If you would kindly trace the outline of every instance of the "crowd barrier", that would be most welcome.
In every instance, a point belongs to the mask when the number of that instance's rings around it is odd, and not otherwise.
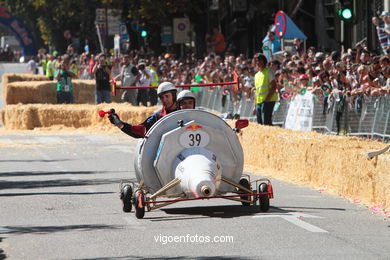
[[[339,129],[337,128],[336,113],[336,105],[332,105],[324,108],[324,104],[322,100],[313,99],[314,106],[313,110],[312,127],[313,131],[328,134],[339,134],[355,136],[363,136],[375,139],[387,140],[390,139],[390,95],[372,96],[373,97],[362,96],[353,102],[347,102],[341,115]],[[241,118],[248,119],[253,122],[256,122],[256,118],[253,114],[254,102],[254,97],[247,103],[245,93],[241,93],[241,97],[238,103],[234,102],[230,94],[225,95],[220,88],[209,89],[203,88],[196,93],[197,105],[202,109],[208,109],[220,113],[224,116],[239,114]],[[290,100],[281,99],[275,106],[273,117],[273,125],[284,127],[290,103]]]

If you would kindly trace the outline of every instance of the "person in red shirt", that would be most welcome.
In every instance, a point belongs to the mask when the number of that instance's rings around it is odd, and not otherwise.
[[[215,53],[220,56],[223,57],[226,46],[224,36],[218,29],[219,28],[214,27],[213,30],[213,34],[211,38],[212,40],[212,44],[214,48]]]

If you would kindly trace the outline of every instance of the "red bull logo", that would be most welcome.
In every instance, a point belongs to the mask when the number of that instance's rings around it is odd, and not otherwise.
[[[199,130],[203,128],[201,125],[194,123],[186,127],[187,131],[188,130],[194,131]]]

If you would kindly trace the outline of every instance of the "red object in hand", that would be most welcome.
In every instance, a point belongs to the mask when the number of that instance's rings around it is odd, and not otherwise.
[[[111,114],[113,112],[111,111],[106,111],[108,112],[101,110],[100,109],[98,113],[100,117],[104,117],[106,113],[107,114]]]

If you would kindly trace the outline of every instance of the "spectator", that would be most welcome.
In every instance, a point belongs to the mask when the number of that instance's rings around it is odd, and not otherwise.
[[[145,60],[141,59],[138,63],[138,67],[137,67],[140,73],[140,77],[137,83],[137,86],[150,86],[152,80],[152,76],[150,71],[146,68],[146,65]],[[139,88],[138,91],[137,100],[137,104],[142,103],[143,106],[147,106],[148,96],[148,89],[144,88]]]
[[[387,41],[388,45],[390,45],[390,15],[388,11],[384,11],[382,12],[380,17],[381,17],[384,23],[384,32],[385,32],[387,36]]]
[[[55,75],[57,82],[57,89],[56,87],[57,95],[57,103],[60,104],[70,104],[74,103],[73,95],[72,78],[76,78],[76,76],[73,72],[69,70],[70,63],[70,59],[69,56],[65,56],[62,60],[59,70],[56,70]]]
[[[135,86],[136,82],[139,80],[141,75],[136,67],[131,61],[130,56],[126,54],[126,55],[123,56],[122,60],[123,64],[121,69],[120,74],[115,77],[115,80],[118,80],[120,78],[122,87],[123,86]],[[124,102],[128,102],[134,106],[138,105],[137,100],[137,89],[129,89],[124,91],[120,99]]]
[[[267,33],[267,37],[263,40],[263,46],[262,48],[263,52],[267,59],[267,61],[270,61],[272,57],[273,54],[281,50],[281,43],[276,39],[275,34],[274,32],[270,31]]]
[[[222,57],[224,57],[224,53],[226,46],[224,36],[219,30],[218,28],[214,27],[213,30],[213,34],[211,37],[212,41],[211,43],[213,47],[216,54]]]
[[[72,60],[71,64],[70,65],[70,72],[71,70],[78,79],[79,76],[79,71],[78,66],[76,60]]]
[[[111,93],[110,76],[111,72],[109,67],[106,63],[106,54],[102,54],[98,56],[98,61],[93,68],[92,72],[95,76],[96,84],[96,88],[95,103],[98,104],[105,102],[106,103],[111,103]]]
[[[378,17],[374,16],[373,18],[372,16],[372,21],[373,25],[375,25],[378,38],[383,53],[385,55],[388,44],[388,37],[386,33],[384,28],[384,24],[382,24],[380,19]]]
[[[49,54],[47,54],[48,58],[47,64],[46,67],[46,76],[51,80],[55,79],[54,78],[54,66],[53,59],[54,59],[53,55]]]
[[[152,78],[151,82],[151,86],[156,86],[156,88],[159,84],[158,67],[157,63],[153,62],[152,63],[150,67],[151,77]],[[153,106],[157,105],[158,102],[157,91],[156,89],[150,88],[149,91],[149,99],[151,106]],[[184,84],[189,84],[189,82],[184,82]]]
[[[294,38],[293,43],[293,54],[295,54],[299,56],[300,57],[302,57],[304,52],[304,49],[302,40],[299,38]]]
[[[31,74],[37,74],[38,69],[37,66],[36,61],[36,57],[34,56],[33,55],[29,61],[28,60],[27,67],[27,72]]]
[[[254,88],[254,76],[250,74],[249,69],[248,67],[244,67],[242,70],[242,82],[243,88],[245,92],[246,96],[246,102],[249,103],[250,103],[252,95],[252,92]]]
[[[258,124],[272,125],[272,117],[273,109],[277,100],[278,96],[276,92],[277,87],[273,70],[266,67],[267,61],[266,57],[262,54],[256,54],[254,57],[255,65],[258,71],[255,75],[256,101],[256,107],[254,111],[256,114]]]

